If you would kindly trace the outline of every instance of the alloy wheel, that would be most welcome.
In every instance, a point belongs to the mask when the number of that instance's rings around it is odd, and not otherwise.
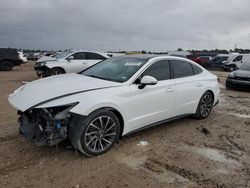
[[[111,117],[107,116],[100,116],[95,119],[89,124],[87,128],[83,139],[85,139],[86,146],[91,152],[96,153],[102,152],[109,148],[113,143],[116,137],[117,133],[116,125],[114,120]]]
[[[51,75],[57,75],[62,74],[61,71],[55,70],[54,71],[53,70]]]
[[[211,94],[210,93],[206,93],[208,94],[205,94],[201,100],[200,109],[200,113],[202,117],[207,117],[209,114],[212,108],[213,102],[213,98]]]

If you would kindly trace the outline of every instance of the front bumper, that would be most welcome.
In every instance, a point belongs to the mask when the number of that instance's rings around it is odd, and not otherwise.
[[[51,146],[55,145],[63,140],[67,138],[68,129],[67,124],[68,126],[68,118],[66,118],[61,120],[47,119],[45,116],[44,118],[41,112],[35,111],[34,112],[30,111],[31,112],[18,112],[19,116],[18,120],[19,128],[19,132],[28,140],[35,144],[40,146],[43,145],[47,145]]]
[[[227,78],[226,83],[226,87],[229,88],[235,89],[237,90],[250,91],[250,81],[240,80],[229,78]]]
[[[49,68],[45,66],[40,66],[36,65],[35,64],[34,69],[36,72],[37,76],[41,77],[45,77],[49,76],[50,70]]]

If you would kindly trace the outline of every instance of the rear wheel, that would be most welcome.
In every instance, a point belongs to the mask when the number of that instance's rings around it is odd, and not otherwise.
[[[50,76],[62,74],[66,73],[65,72],[63,69],[59,68],[52,68],[50,72]]]
[[[0,69],[4,71],[8,71],[12,70],[12,69],[14,66],[12,62],[8,61],[4,61],[0,63]]]
[[[204,119],[208,117],[212,109],[214,100],[213,94],[210,92],[208,91],[204,93],[201,98],[199,102],[195,116],[198,119]]]
[[[78,142],[78,149],[84,154],[88,156],[95,156],[100,155],[109,151],[116,141],[118,140],[120,132],[120,124],[118,119],[114,113],[110,111],[104,110],[99,110],[95,112],[94,112],[88,116],[86,120],[84,125],[82,125],[83,129],[79,132],[80,136]]]

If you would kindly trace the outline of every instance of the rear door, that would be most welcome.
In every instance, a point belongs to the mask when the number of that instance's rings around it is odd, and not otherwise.
[[[107,59],[107,58],[97,53],[91,52],[86,52],[86,55],[85,68],[87,68],[94,65],[99,62],[104,60]]]
[[[203,91],[204,83],[200,73],[202,72],[202,69],[195,65],[183,60],[171,60],[172,73],[172,77],[175,79],[176,101],[174,116],[178,116],[183,115],[195,113],[197,106]]]

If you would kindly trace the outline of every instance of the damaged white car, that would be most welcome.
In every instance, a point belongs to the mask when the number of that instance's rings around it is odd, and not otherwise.
[[[27,139],[39,145],[54,145],[65,139],[69,139],[74,147],[89,156],[94,156],[106,153],[120,137],[136,131],[167,122],[179,118],[186,116],[193,115],[197,118],[206,118],[210,113],[214,105],[218,104],[219,98],[219,86],[217,77],[195,63],[189,60],[177,57],[167,56],[153,56],[142,55],[138,56],[121,56],[108,59],[99,63],[79,74],[74,73],[65,75],[59,75],[34,81],[26,84],[17,89],[14,93],[9,96],[9,102],[18,110],[20,131]]]

